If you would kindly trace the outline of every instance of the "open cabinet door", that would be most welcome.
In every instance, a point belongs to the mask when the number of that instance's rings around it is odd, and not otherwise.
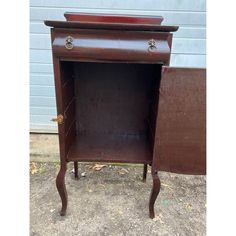
[[[159,101],[157,122],[155,151],[158,162],[158,169],[160,170],[185,174],[206,174],[206,69],[188,68],[180,68],[166,67],[164,66],[162,70],[162,74],[159,93]]]

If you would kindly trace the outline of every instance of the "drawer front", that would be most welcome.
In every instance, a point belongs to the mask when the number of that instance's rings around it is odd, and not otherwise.
[[[170,49],[172,34],[168,33],[142,32],[121,31],[91,30],[77,30],[74,32],[70,30],[71,32],[54,30],[53,34],[52,47],[54,55],[67,58],[75,58],[81,60],[83,59],[88,60],[109,60],[126,61],[161,62],[168,65],[169,63],[171,48]]]

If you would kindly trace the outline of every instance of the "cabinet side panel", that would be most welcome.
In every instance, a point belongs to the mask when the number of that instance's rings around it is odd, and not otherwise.
[[[61,71],[60,69],[61,74],[62,92],[62,100],[63,106],[64,124],[63,123],[64,130],[65,150],[65,156],[67,156],[69,150],[71,145],[75,138],[76,131],[75,126],[75,104],[74,83],[74,63],[72,62],[68,62],[60,61]]]
[[[159,170],[185,174],[206,174],[206,69],[180,68],[163,67],[159,95],[159,103],[156,135],[155,154],[158,161]]]
[[[53,56],[54,73],[55,85],[56,96],[57,106],[57,115],[63,115],[64,119],[62,124],[58,124],[60,150],[61,161],[65,161],[71,144],[75,138],[75,107],[74,90],[73,67],[73,63],[69,63],[61,62],[59,58]]]

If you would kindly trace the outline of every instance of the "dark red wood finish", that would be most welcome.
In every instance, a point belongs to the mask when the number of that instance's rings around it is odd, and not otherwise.
[[[67,21],[87,22],[106,23],[124,23],[135,24],[139,25],[140,24],[151,24],[160,25],[163,20],[163,16],[137,16],[127,15],[103,14],[96,14],[96,15],[89,13],[81,13],[75,12],[77,13],[70,12],[66,12],[64,15]]]
[[[144,164],[143,180],[146,181],[147,164],[151,165],[153,184],[149,204],[149,217],[154,218],[154,204],[160,189],[159,170],[171,171],[181,173],[204,173],[204,153],[205,147],[203,118],[204,94],[204,72],[193,69],[193,74],[184,69],[162,68],[163,64],[168,67],[170,59],[172,39],[171,31],[176,31],[179,27],[171,26],[161,26],[162,17],[149,17],[102,15],[66,13],[67,22],[53,21],[45,21],[46,25],[53,27],[51,31],[56,97],[58,114],[64,115],[64,122],[58,125],[59,131],[60,157],[61,167],[56,180],[57,188],[62,201],[61,215],[65,215],[67,206],[67,194],[65,184],[65,175],[68,161],[74,161],[75,177],[78,178],[78,161],[96,161],[137,163]],[[196,92],[191,100],[189,90]],[[168,86],[167,93],[163,101],[163,93]],[[185,123],[181,127],[181,119]],[[193,152],[188,155],[184,152]],[[193,90],[195,84],[197,89]],[[161,101],[159,102],[159,92]],[[68,46],[68,37],[70,41]],[[186,100],[184,96],[190,99]]]
[[[54,55],[58,56],[63,56],[63,58],[72,58],[89,61],[93,60],[116,61],[124,61],[152,63],[160,62],[168,65],[170,57],[172,34],[165,32],[153,32],[131,31],[127,31],[123,32],[118,30],[114,31],[108,30],[103,30],[69,29],[54,29],[54,33],[58,36],[53,41],[52,47]],[[66,49],[65,42],[69,34],[73,39],[73,48],[70,50]],[[156,48],[150,51],[149,40],[154,39],[156,43]]]
[[[162,69],[162,75],[160,87],[158,118],[156,133],[156,140],[155,151],[158,164],[159,170],[184,174],[206,174],[206,69],[180,68],[163,67]]]
[[[167,32],[174,32],[178,30],[178,26],[166,26],[155,24],[141,24],[123,23],[117,22],[119,23],[101,22],[91,22],[83,21],[85,22],[70,21],[64,22],[66,21],[51,21],[47,20],[49,21],[45,21],[45,25],[56,28],[64,28],[73,29],[71,28],[78,29],[92,29],[97,30],[102,29],[117,30],[128,31],[126,30],[144,31],[148,31]]]

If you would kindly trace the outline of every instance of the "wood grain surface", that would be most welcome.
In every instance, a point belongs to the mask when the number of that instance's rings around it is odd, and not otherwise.
[[[178,68],[163,67],[162,72],[162,77],[160,86],[158,116],[157,121],[155,154],[158,161],[159,170],[163,170],[173,172],[187,174],[206,174],[206,69],[200,69]]]

